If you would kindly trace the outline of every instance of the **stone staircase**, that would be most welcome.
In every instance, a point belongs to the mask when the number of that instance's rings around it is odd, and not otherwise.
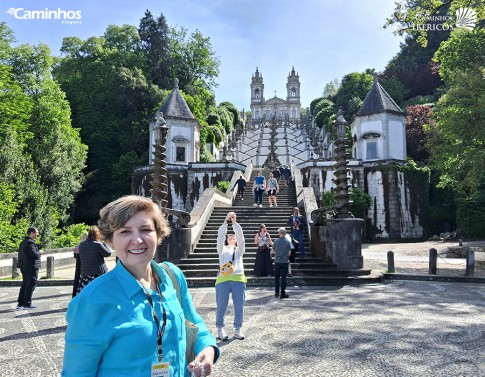
[[[251,188],[258,169],[254,169],[251,177],[246,187],[244,200],[235,199],[232,208],[215,208],[194,251],[186,258],[181,260],[177,265],[184,271],[189,287],[214,286],[219,265],[216,247],[217,231],[229,211],[235,211],[244,233],[245,239],[245,250],[244,259],[245,273],[248,278],[247,286],[274,286],[274,277],[257,277],[253,275],[253,270],[257,248],[254,242],[255,235],[259,229],[260,224],[264,223],[273,240],[278,237],[277,228],[284,227],[289,231],[287,221],[297,203],[295,187],[292,182],[287,188],[282,177],[279,182],[280,190],[278,197],[278,207],[269,208],[267,195],[263,195],[263,208],[253,207],[254,199]],[[291,264],[293,277],[288,278],[288,286],[307,286],[338,285],[366,283],[374,283],[382,280],[381,275],[377,276],[370,275],[370,270],[339,270],[335,265],[323,262],[310,253],[307,234],[305,230],[305,258],[301,259],[297,251],[295,262]],[[271,171],[267,169],[262,172],[266,178]],[[305,216],[301,208],[300,212]],[[231,231],[230,225],[227,231]]]

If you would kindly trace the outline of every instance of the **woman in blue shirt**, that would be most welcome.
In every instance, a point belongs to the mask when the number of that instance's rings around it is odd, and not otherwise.
[[[165,375],[158,372],[169,372],[169,376],[189,376],[191,370],[194,376],[206,376],[211,373],[213,364],[220,354],[215,339],[194,307],[183,273],[171,263],[165,263],[173,272],[180,287],[181,304],[178,299],[176,290],[166,270],[152,260],[158,244],[171,232],[159,207],[148,198],[131,195],[123,197],[105,206],[100,212],[101,219],[98,224],[102,239],[116,251],[119,261],[114,269],[96,279],[85,288],[69,303],[66,317],[68,324],[65,336],[65,349],[62,376],[104,376],[108,377]],[[196,360],[187,360],[185,318],[194,323],[199,328],[195,347]]]
[[[253,183],[253,187],[252,187],[254,194],[255,200],[255,204],[254,202],[253,206],[258,207],[256,206],[262,207],[262,201],[263,193],[266,187],[266,181],[264,176],[262,176],[262,171],[258,171]]]

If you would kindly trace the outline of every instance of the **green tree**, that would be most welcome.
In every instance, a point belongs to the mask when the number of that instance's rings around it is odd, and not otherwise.
[[[481,183],[485,181],[485,174],[483,168],[485,164],[485,150],[484,146],[485,134],[484,128],[479,126],[485,124],[485,79],[484,81],[485,67],[472,70],[456,71],[451,75],[450,88],[439,100],[434,110],[435,114],[436,126],[430,128],[430,137],[431,163],[434,168],[441,172],[440,187],[448,187],[465,196],[476,193]]]
[[[435,53],[434,60],[439,63],[439,73],[443,80],[449,85],[453,78],[454,72],[461,71],[475,70],[485,66],[485,29],[481,28],[477,28],[471,31],[464,29],[458,29],[454,31],[449,39],[441,44],[439,50]]]
[[[431,106],[423,105],[418,105],[414,106],[408,106],[406,109],[406,136],[407,156],[415,161],[423,162],[427,162],[429,157],[429,151],[427,143],[428,139],[428,136],[424,129],[432,122],[432,110]]]
[[[388,77],[384,77],[380,82],[382,86],[391,97],[399,106],[403,106],[404,99],[407,95],[408,90],[402,82],[397,78],[393,76]]]
[[[459,8],[472,8],[477,14],[478,25],[480,26],[485,17],[485,3],[480,0],[449,0],[445,1],[427,0],[410,1],[406,0],[395,1],[396,6],[392,15],[386,21],[384,28],[392,27],[396,27],[395,34],[400,35],[409,34],[413,36],[422,46],[426,47],[429,40],[429,34],[435,29],[431,26],[436,23],[432,18],[436,16],[452,15],[443,21],[439,20],[437,21],[443,24],[442,29],[451,29],[456,28],[455,22],[456,18],[454,16]]]
[[[0,25],[0,42],[5,48],[0,60],[0,182],[3,186],[14,190],[14,196],[10,197],[8,191],[4,195],[13,203],[7,215],[12,226],[29,224],[36,225],[41,231],[44,246],[48,246],[52,241],[55,230],[61,220],[67,220],[74,196],[80,189],[83,176],[82,172],[86,156],[86,147],[81,143],[78,130],[71,128],[69,104],[51,74],[53,59],[47,46],[41,44],[37,46],[23,45],[11,47],[13,35],[4,25]]]
[[[320,128],[325,125],[330,126],[331,118],[336,112],[335,106],[333,102],[326,98],[325,98],[316,104],[314,111],[315,113],[315,125]]]
[[[373,84],[373,70],[368,69],[364,72],[358,73],[356,72],[345,75],[342,80],[336,94],[332,99],[336,106],[336,108],[342,107],[344,109],[346,118],[349,122],[353,115],[357,112],[358,108],[350,108],[352,104],[350,101],[357,96],[362,102]]]
[[[310,106],[310,113],[314,116],[316,115],[315,110],[316,105],[325,97],[319,97],[311,101]]]
[[[485,162],[485,154],[483,145],[485,138],[483,127],[475,126],[485,123],[485,80],[483,79],[485,71],[485,58],[480,47],[484,47],[485,30],[481,29],[469,30],[458,29],[453,31],[449,40],[444,42],[436,54],[436,60],[441,64],[440,73],[447,84],[448,90],[441,96],[434,110],[436,125],[430,128],[431,165],[441,172],[440,186],[450,188],[462,196],[467,196],[476,194],[485,177],[482,167]]]
[[[166,89],[170,89],[173,82],[173,78],[170,71],[172,66],[170,50],[170,30],[165,17],[162,13],[155,21],[151,12],[146,10],[145,15],[140,21],[138,31],[141,41],[141,49],[145,53],[147,61],[147,69],[151,82],[156,84],[162,88]]]
[[[172,79],[179,78],[179,87],[190,94],[195,94],[201,89],[213,89],[216,85],[215,79],[218,75],[220,62],[212,48],[210,38],[204,36],[197,30],[189,35],[188,30],[182,27],[171,29],[170,57],[172,66],[171,71]]]
[[[71,247],[75,246],[79,243],[83,233],[88,232],[89,226],[83,223],[77,224],[72,224],[62,229],[58,230],[54,241],[52,245],[53,248],[60,248]]]
[[[325,97],[330,97],[335,96],[340,85],[340,83],[338,79],[335,79],[325,84],[324,89],[322,96]]]
[[[16,250],[20,239],[24,236],[29,225],[26,219],[22,218],[15,221],[21,203],[16,199],[14,191],[14,184],[6,185],[0,181],[0,253],[8,252],[12,252]]]
[[[74,37],[64,38],[61,50],[63,54],[54,71],[55,75],[65,92],[73,110],[73,124],[80,129],[82,140],[89,146],[88,165],[85,173],[90,177],[83,190],[76,198],[75,222],[94,223],[98,215],[99,209],[110,200],[131,192],[131,173],[133,168],[144,164],[148,157],[148,123],[166,94],[148,81],[140,67],[144,57],[139,47],[140,39],[136,27],[125,25],[121,27],[109,25],[103,37],[91,37],[84,41]]]

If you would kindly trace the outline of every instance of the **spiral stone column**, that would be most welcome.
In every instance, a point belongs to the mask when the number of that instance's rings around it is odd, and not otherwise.
[[[168,130],[168,128],[162,114],[156,119],[156,124],[154,128],[155,135],[154,154],[154,159],[153,172],[151,175],[152,179],[150,183],[152,187],[150,191],[152,200],[158,204],[163,208],[166,208],[168,203],[167,196],[168,198],[168,184],[166,164],[166,150],[165,146]]]
[[[350,210],[350,200],[348,174],[349,169],[347,167],[348,163],[346,149],[347,142],[346,135],[346,130],[347,122],[344,118],[342,109],[340,107],[336,115],[335,128],[336,126],[335,154],[335,159],[336,161],[334,174],[336,178],[334,182],[336,185],[337,213],[335,217],[340,219],[347,218],[354,218]]]
[[[332,181],[336,184],[337,203],[333,206],[320,208],[313,211],[311,215],[313,223],[310,227],[311,241],[310,247],[313,255],[336,265],[338,269],[360,270],[352,272],[357,275],[366,273],[363,269],[363,259],[361,250],[363,219],[354,218],[350,210],[350,201],[347,160],[346,145],[347,141],[345,137],[347,123],[343,116],[343,112],[340,108],[336,115],[335,128],[335,169],[334,174],[336,178]],[[337,213],[332,218],[329,214],[333,212]]]

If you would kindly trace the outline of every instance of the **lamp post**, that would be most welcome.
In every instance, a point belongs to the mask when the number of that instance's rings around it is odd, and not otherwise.
[[[153,172],[151,175],[152,179],[150,183],[152,187],[150,191],[152,200],[164,208],[166,207],[168,203],[167,199],[168,193],[168,183],[166,165],[166,150],[165,146],[168,130],[162,113],[161,113],[155,117],[155,125],[153,128],[155,140],[155,144],[153,145],[154,151],[154,159]]]

